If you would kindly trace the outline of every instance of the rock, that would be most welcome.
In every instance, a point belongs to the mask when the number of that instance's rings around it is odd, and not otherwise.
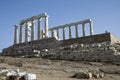
[[[99,78],[100,78],[99,74],[94,74],[93,77],[98,79]]]
[[[91,73],[79,72],[80,73],[75,73],[74,78],[83,79],[91,79],[92,78],[92,74]]]
[[[92,73],[88,73],[88,78],[91,79],[92,77]]]
[[[100,78],[104,78],[105,76],[105,74],[103,73],[101,73],[99,74]]]

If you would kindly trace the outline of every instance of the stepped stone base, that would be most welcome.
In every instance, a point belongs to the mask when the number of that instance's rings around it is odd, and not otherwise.
[[[75,60],[80,60],[97,61],[120,61],[120,43],[119,39],[118,39],[110,33],[102,33],[104,34],[99,34],[95,35],[82,37],[69,39],[67,40],[58,40],[53,37],[54,38],[46,38],[41,40],[37,40],[25,43],[17,44],[14,45],[7,48],[3,49],[2,55],[5,56],[27,56],[32,57],[34,56],[46,58],[57,59]]]

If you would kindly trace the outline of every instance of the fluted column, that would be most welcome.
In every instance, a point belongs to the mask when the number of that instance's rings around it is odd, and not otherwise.
[[[19,39],[19,43],[22,43],[22,24],[20,24],[20,34]]]
[[[38,40],[42,39],[42,35],[41,26],[41,18],[39,18],[38,21]]]
[[[59,40],[59,29],[57,29],[57,36]]]
[[[83,23],[82,25],[83,37],[85,36],[85,24]]]
[[[34,41],[34,20],[32,20],[31,32],[31,41]]]
[[[63,40],[65,40],[65,28],[63,26]]]
[[[48,38],[48,16],[45,16],[45,38]]]
[[[25,30],[25,42],[28,42],[28,25],[26,21],[25,25],[26,23]]]
[[[76,38],[78,38],[78,25],[75,25],[76,34]]]
[[[14,44],[17,44],[18,32],[18,27],[19,26],[15,25],[14,37]]]
[[[69,39],[73,38],[72,37],[71,32],[71,26],[69,26]]]
[[[93,32],[93,26],[92,21],[89,23],[90,27],[90,35],[91,35],[95,34]]]

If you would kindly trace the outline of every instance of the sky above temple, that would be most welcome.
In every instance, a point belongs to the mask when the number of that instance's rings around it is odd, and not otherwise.
[[[13,45],[14,39],[14,26],[15,24],[19,24],[20,20],[28,18],[41,13],[46,13],[50,16],[49,19],[49,27],[53,27],[73,22],[91,18],[93,21],[94,34],[98,34],[103,33],[106,31],[113,33],[113,34],[119,38],[120,38],[120,16],[120,0],[0,0],[0,39],[0,53],[4,47],[5,48],[6,48],[12,45]],[[87,33],[88,35],[89,28],[86,28]],[[79,33],[82,33],[80,30]]]

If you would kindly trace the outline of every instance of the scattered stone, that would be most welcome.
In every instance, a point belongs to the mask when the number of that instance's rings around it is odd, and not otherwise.
[[[94,74],[93,77],[97,79],[99,78],[99,74]]]
[[[91,73],[79,72],[80,73],[75,73],[75,76],[74,74],[73,78],[84,79],[91,79],[92,78],[92,74]]]
[[[92,78],[92,74],[90,73],[88,73],[88,78],[91,79]]]
[[[104,78],[105,76],[105,74],[103,73],[101,73],[99,74],[100,78]]]
[[[14,69],[16,70],[1,70],[0,73],[0,80],[36,80],[37,76],[36,78],[36,74],[28,73],[24,72],[20,72],[19,69]]]

